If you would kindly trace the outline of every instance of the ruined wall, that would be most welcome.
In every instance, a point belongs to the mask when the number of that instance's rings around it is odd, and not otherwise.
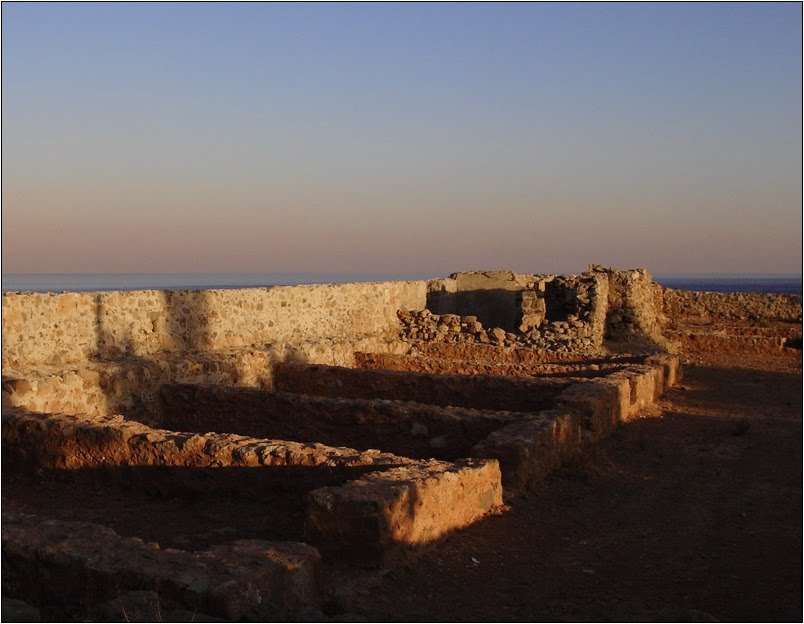
[[[516,274],[506,270],[455,274],[451,277],[429,281],[320,285],[231,290],[161,291],[44,294],[34,293],[3,293],[3,370],[12,377],[46,365],[54,370],[137,357],[163,360],[175,354],[272,349],[271,360],[293,359],[349,366],[358,342],[365,343],[358,350],[389,350],[383,345],[402,334],[407,340],[520,346],[564,352],[598,353],[605,344],[659,351],[668,347],[662,335],[667,327],[749,320],[755,322],[801,322],[801,296],[781,295],[707,293],[661,289],[644,269],[623,271],[594,266],[579,276]],[[257,373],[240,366],[237,376],[242,386]],[[414,311],[400,320],[397,310]],[[267,359],[258,353],[254,361]]]
[[[667,324],[662,307],[662,289],[653,280],[650,274],[645,269],[625,270],[615,270],[592,266],[592,270],[608,276],[608,308],[606,319],[605,337],[608,341],[618,342],[630,347],[636,347],[640,350],[662,350],[669,346],[663,332]]]
[[[452,278],[439,278],[427,281],[427,291],[426,308],[432,312],[439,315],[453,313],[457,310],[456,296],[457,290],[457,280]]]
[[[702,293],[666,290],[654,282],[649,272],[643,269],[619,270],[591,264],[587,271],[579,275],[517,274],[501,271],[454,274],[450,279],[428,281],[428,309],[401,314],[404,338],[415,341],[455,343],[488,343],[499,346],[521,346],[556,352],[596,353],[603,350],[614,351],[650,352],[671,351],[676,348],[675,337],[668,339],[667,329],[682,324],[707,324],[740,320],[801,322],[801,296]]]
[[[408,339],[453,343],[488,343],[500,346],[520,345],[542,350],[593,353],[600,351],[606,329],[609,294],[609,270],[589,270],[581,275],[561,275],[517,274],[501,271],[456,274],[449,280],[431,280],[428,284],[428,309],[399,314],[403,324],[403,336]]]
[[[473,316],[486,327],[499,327],[508,332],[514,332],[521,320],[521,312],[519,304],[522,290],[530,276],[520,275],[508,270],[476,271],[454,273],[448,278],[429,280],[428,285],[427,308],[432,312],[439,315],[448,314],[462,316]]]
[[[163,352],[210,351],[264,346],[279,342],[298,343],[326,340],[348,341],[371,337],[391,337],[399,331],[398,309],[422,309],[426,304],[426,283],[422,281],[297,286],[233,290],[147,291],[88,293],[4,293],[2,301],[3,367],[17,370],[41,364],[56,366],[131,356],[147,356]]]
[[[589,271],[580,275],[540,276],[522,294],[522,324],[519,329],[524,333],[524,343],[535,348],[558,351],[576,351],[589,353],[599,350],[603,342],[608,304],[608,292],[609,284],[606,273]]]
[[[669,288],[663,290],[663,311],[672,326],[691,324],[707,325],[722,322],[729,322],[749,320],[755,322],[785,322],[802,323],[802,295],[763,294],[759,293],[723,293],[677,290]]]

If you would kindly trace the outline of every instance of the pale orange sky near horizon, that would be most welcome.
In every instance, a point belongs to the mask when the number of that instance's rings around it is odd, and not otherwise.
[[[575,272],[592,262],[619,267],[645,267],[653,273],[801,273],[802,263],[801,7],[723,6],[505,6],[501,5],[419,6],[132,5],[123,7],[3,5],[3,118],[2,273],[241,272],[447,273],[480,268],[509,268],[524,272]]]

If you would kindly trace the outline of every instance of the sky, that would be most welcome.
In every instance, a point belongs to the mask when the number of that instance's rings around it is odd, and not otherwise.
[[[424,272],[443,275],[462,270],[505,268],[523,272],[578,272],[591,262],[620,267],[645,267],[654,273],[801,273],[802,263],[802,5],[798,3],[448,4],[2,3],[2,273],[200,272]]]

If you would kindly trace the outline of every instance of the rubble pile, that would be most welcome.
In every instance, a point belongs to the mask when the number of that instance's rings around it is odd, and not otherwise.
[[[494,328],[484,328],[475,316],[460,316],[456,314],[435,314],[426,309],[415,311],[399,310],[398,315],[403,326],[402,337],[408,340],[418,340],[431,342],[491,344],[497,346],[510,346],[522,344],[521,337],[498,327]]]

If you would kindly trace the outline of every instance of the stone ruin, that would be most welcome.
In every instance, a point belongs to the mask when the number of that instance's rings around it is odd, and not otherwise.
[[[125,593],[154,591],[176,609],[234,620],[259,616],[260,609],[322,608],[330,615],[348,610],[350,580],[408,562],[434,543],[494,512],[623,423],[655,414],[654,402],[683,374],[676,345],[696,343],[684,329],[684,297],[658,287],[645,270],[620,271],[594,266],[580,276],[520,275],[503,271],[460,273],[439,280],[211,291],[3,294],[3,469],[8,500],[3,509],[3,592],[53,612],[81,617]],[[751,297],[736,303],[715,297],[694,310],[723,317],[731,310],[751,310]],[[782,317],[801,317],[800,296],[761,308]],[[51,480],[61,485],[55,501],[25,494]],[[130,501],[141,514],[118,517],[121,501]],[[174,530],[161,514],[174,513],[174,500],[181,509]],[[196,526],[198,508],[212,515],[204,527]]]
[[[635,347],[640,351],[666,351],[669,346],[662,332],[665,323],[662,312],[661,289],[645,270],[611,271],[593,264],[587,272],[580,275],[515,274],[509,271],[493,271],[453,274],[450,278],[430,281],[427,308],[401,315],[407,338],[452,342],[472,342],[502,346],[521,346],[558,352],[597,353],[606,341]]]

